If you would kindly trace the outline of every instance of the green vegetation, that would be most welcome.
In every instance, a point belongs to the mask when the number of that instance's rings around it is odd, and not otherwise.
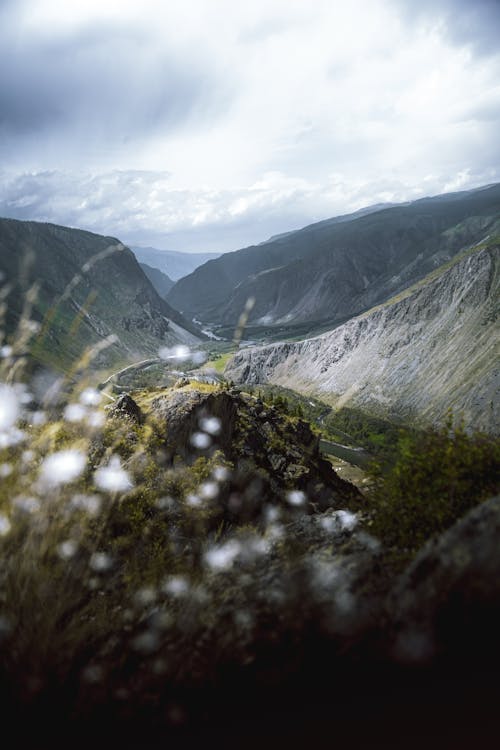
[[[228,361],[234,353],[234,349],[230,349],[232,350],[226,352],[220,353],[215,353],[211,352],[209,356],[212,357],[205,363],[205,368],[212,368],[216,370],[219,374],[222,374]]]
[[[407,557],[416,552],[427,540],[451,526],[456,520],[481,501],[499,492],[500,441],[483,434],[469,435],[462,425],[454,426],[451,418],[442,428],[412,434],[407,432],[398,442],[395,459],[390,469],[373,466],[371,474],[374,482],[370,493],[370,501],[372,508],[370,528],[385,544]]]

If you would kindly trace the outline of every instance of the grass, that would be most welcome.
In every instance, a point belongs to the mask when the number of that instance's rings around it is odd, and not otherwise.
[[[233,349],[229,351],[220,354],[206,362],[204,366],[207,369],[211,368],[216,370],[219,374],[223,373],[227,363],[235,353],[236,349]]]

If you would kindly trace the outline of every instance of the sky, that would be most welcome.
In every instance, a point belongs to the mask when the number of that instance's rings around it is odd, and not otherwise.
[[[125,243],[173,250],[222,252],[260,242],[272,235],[376,203],[404,201],[500,181],[500,0],[254,0],[250,3],[215,0],[0,0],[0,216],[59,223],[118,237]]]

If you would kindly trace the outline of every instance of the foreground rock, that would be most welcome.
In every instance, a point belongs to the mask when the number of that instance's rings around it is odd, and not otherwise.
[[[461,658],[479,658],[486,651],[488,659],[493,655],[492,646],[498,652],[496,637],[500,624],[500,495],[475,508],[438,539],[429,543],[422,549],[394,587],[388,605],[393,624],[395,657],[411,661],[429,661],[443,654],[453,652]]]
[[[257,398],[234,391],[200,391],[186,387],[167,392],[151,401],[151,412],[162,425],[166,454],[172,463],[177,456],[191,463],[200,455],[212,455],[217,449],[235,466],[226,507],[230,516],[246,514],[248,518],[262,514],[268,502],[274,503],[278,497],[283,506],[300,511],[305,507],[310,512],[332,508],[342,508],[352,503],[359,508],[363,505],[363,498],[354,486],[340,478],[333,470],[330,463],[321,456],[318,436],[313,433],[308,423],[300,419],[292,419]]]

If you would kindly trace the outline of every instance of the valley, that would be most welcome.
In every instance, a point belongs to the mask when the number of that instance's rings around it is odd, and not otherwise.
[[[250,252],[242,251],[251,272],[223,297],[225,254],[176,282],[155,267],[144,267],[119,240],[59,226],[0,220],[0,265],[6,301],[0,355],[0,694],[8,712],[22,711],[48,734],[54,725],[82,736],[102,728],[116,739],[137,737],[140,746],[156,733],[190,739],[209,720],[217,737],[230,709],[239,729],[255,706],[264,717],[271,704],[287,715],[291,701],[308,714],[322,697],[319,686],[336,673],[327,700],[359,702],[359,684],[368,685],[365,706],[396,688],[406,696],[418,669],[423,686],[448,679],[447,664],[462,665],[465,641],[482,642],[485,653],[472,652],[480,666],[489,665],[497,642],[500,514],[498,496],[500,207],[496,187],[402,206],[378,207],[302,230],[311,247],[284,269],[252,273]],[[292,254],[300,247],[293,231],[269,241]],[[168,302],[192,285],[194,300],[182,313]],[[328,280],[311,307],[310,270]],[[221,295],[217,314],[207,304],[210,294]],[[332,231],[337,238],[327,252],[322,242]],[[268,318],[287,299],[285,316]],[[288,295],[294,271],[295,303]],[[359,248],[373,230],[368,251]],[[215,292],[210,278],[216,263]]]

